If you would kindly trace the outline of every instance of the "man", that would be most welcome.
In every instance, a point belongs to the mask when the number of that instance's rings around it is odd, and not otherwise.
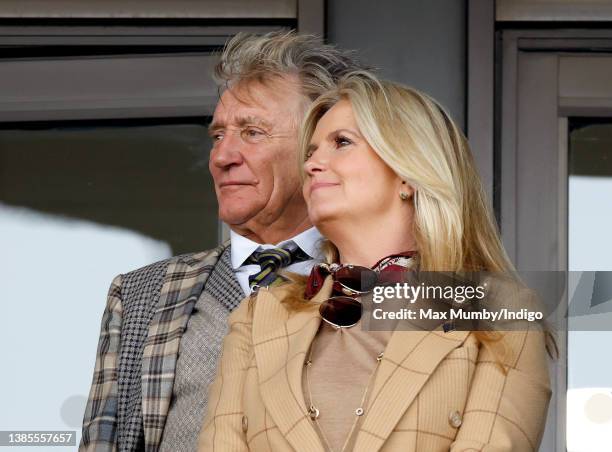
[[[219,205],[219,217],[231,227],[231,241],[213,250],[171,258],[115,278],[111,285],[103,318],[92,387],[86,409],[80,450],[103,450],[194,451],[206,407],[207,387],[217,373],[215,367],[225,333],[227,316],[252,289],[280,282],[275,272],[281,267],[307,274],[318,254],[319,235],[308,220],[296,161],[299,124],[310,102],[334,84],[342,74],[361,68],[347,54],[320,43],[315,37],[276,32],[264,36],[238,35],[228,43],[215,70],[216,79],[223,91],[209,130],[214,143],[209,163]]]

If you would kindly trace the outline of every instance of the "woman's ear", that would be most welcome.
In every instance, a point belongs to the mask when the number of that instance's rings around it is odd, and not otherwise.
[[[414,190],[412,186],[405,181],[400,179],[399,195],[402,200],[404,201],[410,199],[414,194]]]

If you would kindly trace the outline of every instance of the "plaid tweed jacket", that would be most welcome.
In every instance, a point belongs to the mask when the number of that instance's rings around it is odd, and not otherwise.
[[[228,241],[217,249],[174,257],[116,277],[110,286],[106,307],[103,316],[92,385],[85,413],[80,451],[154,451],[158,449],[171,399],[180,341],[194,306],[218,260],[228,246]]]
[[[447,452],[452,451],[524,452],[537,450],[543,432],[549,399],[551,395],[543,333],[536,328],[506,332],[505,343],[508,350],[502,359],[509,370],[505,374],[487,346],[482,346],[471,332],[455,330],[445,333],[439,329],[431,331],[394,331],[385,351],[351,449],[356,452],[401,451]],[[303,395],[302,379],[305,357],[320,324],[318,310],[291,312],[281,303],[283,286],[267,290],[262,288],[254,302],[245,301],[230,315],[230,331],[225,340],[217,377],[209,392],[209,408],[199,439],[199,452],[275,451],[324,452],[324,447],[313,423],[309,418]],[[332,291],[329,276],[314,302],[322,302]]]

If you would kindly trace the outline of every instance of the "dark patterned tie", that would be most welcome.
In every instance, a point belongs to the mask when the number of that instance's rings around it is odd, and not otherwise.
[[[255,251],[246,259],[245,264],[258,264],[261,268],[260,272],[253,275],[249,276],[249,285],[252,291],[259,287],[266,287],[278,285],[285,280],[281,276],[277,275],[277,271],[294,263],[311,259],[311,257],[302,250],[292,240],[279,248],[273,248],[260,251]]]

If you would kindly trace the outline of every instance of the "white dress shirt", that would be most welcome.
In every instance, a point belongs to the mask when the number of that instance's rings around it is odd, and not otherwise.
[[[249,276],[256,274],[261,271],[261,267],[256,264],[244,264],[245,260],[256,250],[262,250],[279,247],[288,242],[293,241],[313,259],[294,263],[285,268],[286,270],[303,275],[308,275],[315,263],[322,261],[320,245],[323,238],[317,229],[313,227],[296,236],[280,242],[276,245],[268,244],[260,244],[253,241],[230,230],[231,256],[231,264],[237,279],[245,294],[250,294],[251,290],[249,286]]]

